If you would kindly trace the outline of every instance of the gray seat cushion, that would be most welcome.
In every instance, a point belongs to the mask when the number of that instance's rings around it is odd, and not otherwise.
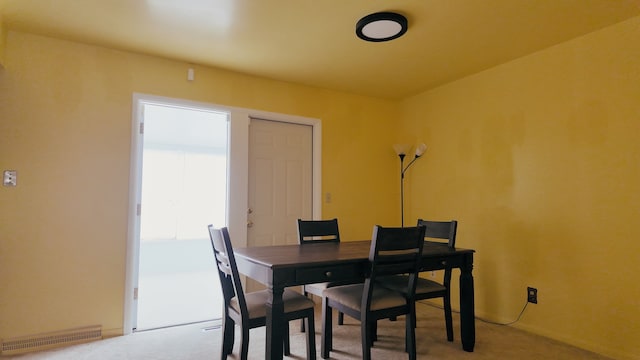
[[[409,276],[405,275],[396,275],[392,276],[388,276],[380,278],[379,281],[384,286],[390,289],[397,291],[403,292],[406,290],[409,279]],[[435,292],[445,291],[447,287],[437,282],[419,277],[417,280],[416,289],[416,294],[427,294]]]
[[[250,319],[258,318],[266,316],[266,307],[265,305],[269,296],[268,291],[264,290],[244,294],[246,300],[249,316]],[[284,309],[284,313],[288,313],[301,310],[312,308],[314,307],[314,302],[306,297],[294,291],[285,288],[283,295]],[[236,311],[240,312],[238,301],[235,296],[231,301],[231,305]]]
[[[351,285],[340,286],[328,288],[324,291],[323,296],[337,301],[355,310],[360,311],[364,288],[364,284],[355,284]],[[405,305],[407,302],[405,295],[381,286],[375,286],[373,292],[372,297],[371,310],[377,310]]]
[[[309,284],[305,285],[305,290],[310,293],[321,297],[325,289],[333,287],[352,284],[357,281],[336,281],[338,282],[329,282],[317,283]],[[359,281],[358,282],[363,283]]]

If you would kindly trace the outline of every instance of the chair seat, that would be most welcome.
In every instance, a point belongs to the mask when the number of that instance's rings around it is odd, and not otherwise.
[[[327,282],[322,282],[324,283],[320,283],[308,284],[304,286],[305,291],[307,292],[315,295],[322,296],[323,291],[328,288],[331,287],[331,283]]]
[[[267,290],[245,293],[245,296],[249,318],[253,319],[262,317],[266,317],[266,305],[269,295]],[[314,302],[310,299],[292,290],[285,289],[283,294],[284,310],[285,314],[314,308]],[[231,300],[230,304],[236,311],[240,312],[240,310],[237,298],[233,297]]]
[[[355,310],[360,311],[361,307],[363,292],[364,288],[364,284],[354,284],[352,285],[348,285],[333,287],[326,289],[323,294],[326,298],[334,300]],[[371,305],[370,310],[373,311],[401,306],[407,305],[407,300],[405,295],[399,292],[391,290],[381,286],[377,286],[373,290]]]
[[[353,283],[355,281],[342,281],[338,282],[328,282],[308,284],[304,286],[305,290],[309,293],[319,296],[322,296],[324,291],[328,288],[345,285],[349,285]]]
[[[447,288],[444,285],[434,281],[418,277],[416,281],[416,287],[415,296],[419,299],[424,298],[425,295],[445,293]],[[388,288],[395,291],[404,292],[410,277],[406,275],[395,275],[384,277],[379,279],[379,283]]]

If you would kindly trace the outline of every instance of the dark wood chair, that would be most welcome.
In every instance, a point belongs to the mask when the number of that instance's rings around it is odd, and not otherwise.
[[[453,341],[454,337],[453,332],[450,287],[452,272],[452,268],[445,265],[443,283],[419,277],[416,284],[415,297],[415,301],[442,297],[445,318],[447,338],[448,341]],[[429,221],[418,219],[418,226],[425,226],[425,243],[440,243],[445,244],[451,248],[455,248],[457,225],[457,221]],[[385,287],[401,292],[408,280],[406,275],[398,275],[391,277],[386,277],[380,281]]]
[[[369,267],[365,283],[339,286],[326,289],[323,294],[322,331],[322,339],[321,352],[323,358],[328,358],[332,349],[332,308],[338,310],[351,317],[360,320],[362,343],[362,358],[366,360],[371,359],[371,349],[376,331],[377,320],[406,315],[406,340],[405,349],[409,354],[410,359],[416,359],[415,326],[415,302],[413,298],[418,274],[424,240],[424,227],[387,228],[375,226],[373,231],[372,242],[369,257]],[[395,275],[398,274],[410,274],[409,279],[402,292],[392,290],[379,285],[377,281],[379,277]]]
[[[240,324],[242,333],[240,359],[246,360],[248,356],[249,330],[253,328],[265,326],[266,322],[266,303],[269,295],[266,290],[247,293],[244,293],[237,268],[232,246],[227,228],[216,229],[210,224],[208,228],[219,275],[224,299],[224,311],[222,323],[223,342],[221,359],[225,359],[233,352],[235,322]],[[287,322],[283,345],[284,355],[290,355],[288,322],[297,319],[304,319],[307,323],[307,359],[315,359],[316,355],[314,323],[314,304],[312,300],[292,290],[285,290],[283,295],[284,309],[284,315]]]
[[[298,219],[298,240],[300,245],[322,242],[340,242],[340,237],[338,224],[338,220],[336,218],[328,220],[306,220]],[[322,293],[326,288],[353,283],[342,281],[340,282],[328,282],[309,284],[303,286],[303,293],[306,297],[310,294],[322,297]],[[338,324],[343,325],[343,314],[339,312],[338,319]],[[304,332],[304,321],[301,327],[301,331]]]

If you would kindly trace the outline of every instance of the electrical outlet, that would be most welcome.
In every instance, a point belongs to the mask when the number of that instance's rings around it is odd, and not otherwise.
[[[532,287],[527,287],[527,296],[528,302],[532,303],[537,304],[537,289]]]
[[[3,174],[3,185],[6,186],[10,186],[14,187],[17,186],[17,172],[14,170],[5,170]]]

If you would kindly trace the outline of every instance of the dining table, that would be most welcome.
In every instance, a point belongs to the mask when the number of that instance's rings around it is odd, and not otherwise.
[[[239,272],[265,285],[269,295],[266,304],[266,334],[265,359],[283,359],[283,339],[286,324],[283,314],[283,303],[282,296],[285,288],[294,286],[331,281],[357,281],[366,278],[368,269],[371,241],[344,241],[338,242],[250,247],[238,247],[234,251]],[[460,269],[459,289],[460,293],[460,328],[462,347],[464,351],[473,352],[475,340],[474,287],[472,274],[474,249],[451,248],[444,244],[424,242],[420,271],[430,271],[443,269],[448,267]]]

